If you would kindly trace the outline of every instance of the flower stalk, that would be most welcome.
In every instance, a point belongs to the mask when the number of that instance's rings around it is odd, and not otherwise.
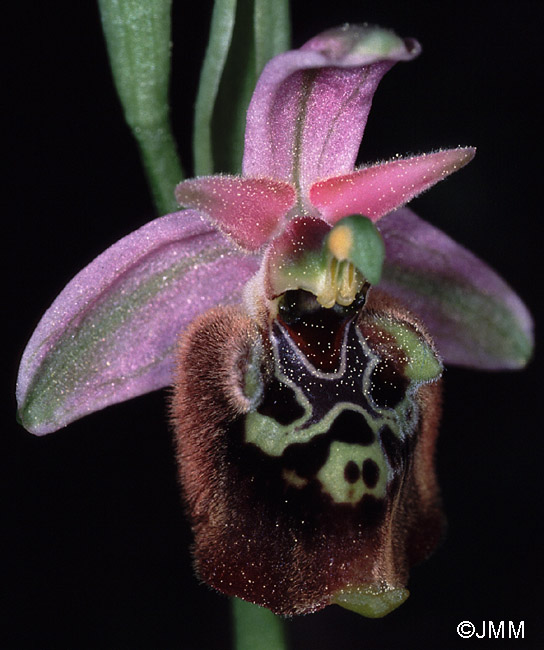
[[[287,644],[284,620],[267,609],[242,600],[237,598],[232,598],[232,606],[234,646],[235,650],[254,650],[258,648],[262,650],[287,650]]]

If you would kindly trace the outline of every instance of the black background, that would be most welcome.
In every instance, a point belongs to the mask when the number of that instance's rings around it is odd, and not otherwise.
[[[34,438],[15,423],[14,387],[18,360],[41,314],[69,279],[104,248],[155,216],[132,138],[124,124],[111,80],[94,2],[21,3],[20,15],[9,16],[4,72],[4,159],[7,164],[2,226],[8,230],[3,256],[4,343],[2,461],[3,540],[7,543],[1,580],[6,597],[0,608],[0,647],[37,649],[124,648],[229,648],[229,601],[195,582],[190,565],[190,533],[180,505],[170,434],[165,415],[165,392],[152,394],[100,412],[45,438]],[[412,203],[415,210],[496,267],[528,303],[538,323],[541,315],[542,217],[542,49],[543,3],[539,1],[496,2],[412,2],[405,0],[318,3],[293,2],[295,47],[324,28],[345,22],[375,22],[422,41],[423,55],[409,65],[399,64],[383,80],[374,102],[361,153],[362,163],[462,144],[478,147],[476,159],[465,169]],[[542,439],[539,347],[530,368],[520,373],[489,373],[450,368],[445,375],[445,409],[437,460],[449,526],[447,538],[431,559],[413,570],[407,604],[383,620],[366,620],[334,606],[289,624],[293,650],[389,648],[538,647],[544,640],[542,617]],[[188,173],[192,111],[199,66],[205,46],[211,3],[203,0],[195,6],[175,0],[172,94],[174,126]],[[482,621],[525,621],[525,640],[460,640],[455,626],[468,619],[481,629]]]

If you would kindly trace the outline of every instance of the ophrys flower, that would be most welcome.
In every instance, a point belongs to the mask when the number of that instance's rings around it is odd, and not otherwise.
[[[531,352],[531,319],[521,302],[496,274],[459,245],[400,206],[470,160],[475,150],[460,148],[353,169],[374,91],[385,72],[396,62],[417,56],[419,44],[374,27],[344,27],[321,34],[298,50],[273,58],[260,78],[248,114],[243,175],[203,177],[184,182],[176,189],[179,202],[188,209],[153,221],[108,249],[70,282],[41,321],[23,357],[18,386],[21,422],[34,433],[47,433],[99,408],[172,383],[177,362],[176,388],[172,409],[179,447],[180,470],[196,538],[195,557],[199,574],[214,587],[286,614],[309,612],[335,601],[368,615],[382,615],[404,600],[409,566],[429,554],[440,536],[442,519],[432,461],[439,416],[442,361],[486,368],[521,367]]]

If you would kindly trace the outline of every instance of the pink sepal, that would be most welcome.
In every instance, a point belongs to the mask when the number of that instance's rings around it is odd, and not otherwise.
[[[176,187],[176,197],[180,205],[195,209],[204,214],[223,232],[231,237],[239,245],[247,250],[255,250],[259,248],[271,238],[286,214],[294,205],[296,197],[294,188],[288,183],[268,178],[243,178],[235,176],[218,175],[214,176],[199,177],[182,182]]]
[[[445,150],[410,158],[398,159],[364,168],[348,174],[333,177],[314,183],[310,189],[309,197],[311,203],[329,223],[333,224],[341,218],[351,214],[361,214],[376,221],[386,214],[402,206],[416,196],[468,163],[475,154],[475,148],[459,148]]]

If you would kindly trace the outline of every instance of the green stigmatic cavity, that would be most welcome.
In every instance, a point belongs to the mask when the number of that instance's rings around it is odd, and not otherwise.
[[[323,222],[319,223],[309,218],[302,218],[294,221],[275,245],[268,261],[269,294],[276,297],[286,292],[299,289],[312,293],[322,307],[331,308],[336,304],[347,306],[351,305],[364,288],[379,281],[384,259],[384,245],[381,236],[372,222],[364,216],[353,215],[342,219],[331,229]]]

